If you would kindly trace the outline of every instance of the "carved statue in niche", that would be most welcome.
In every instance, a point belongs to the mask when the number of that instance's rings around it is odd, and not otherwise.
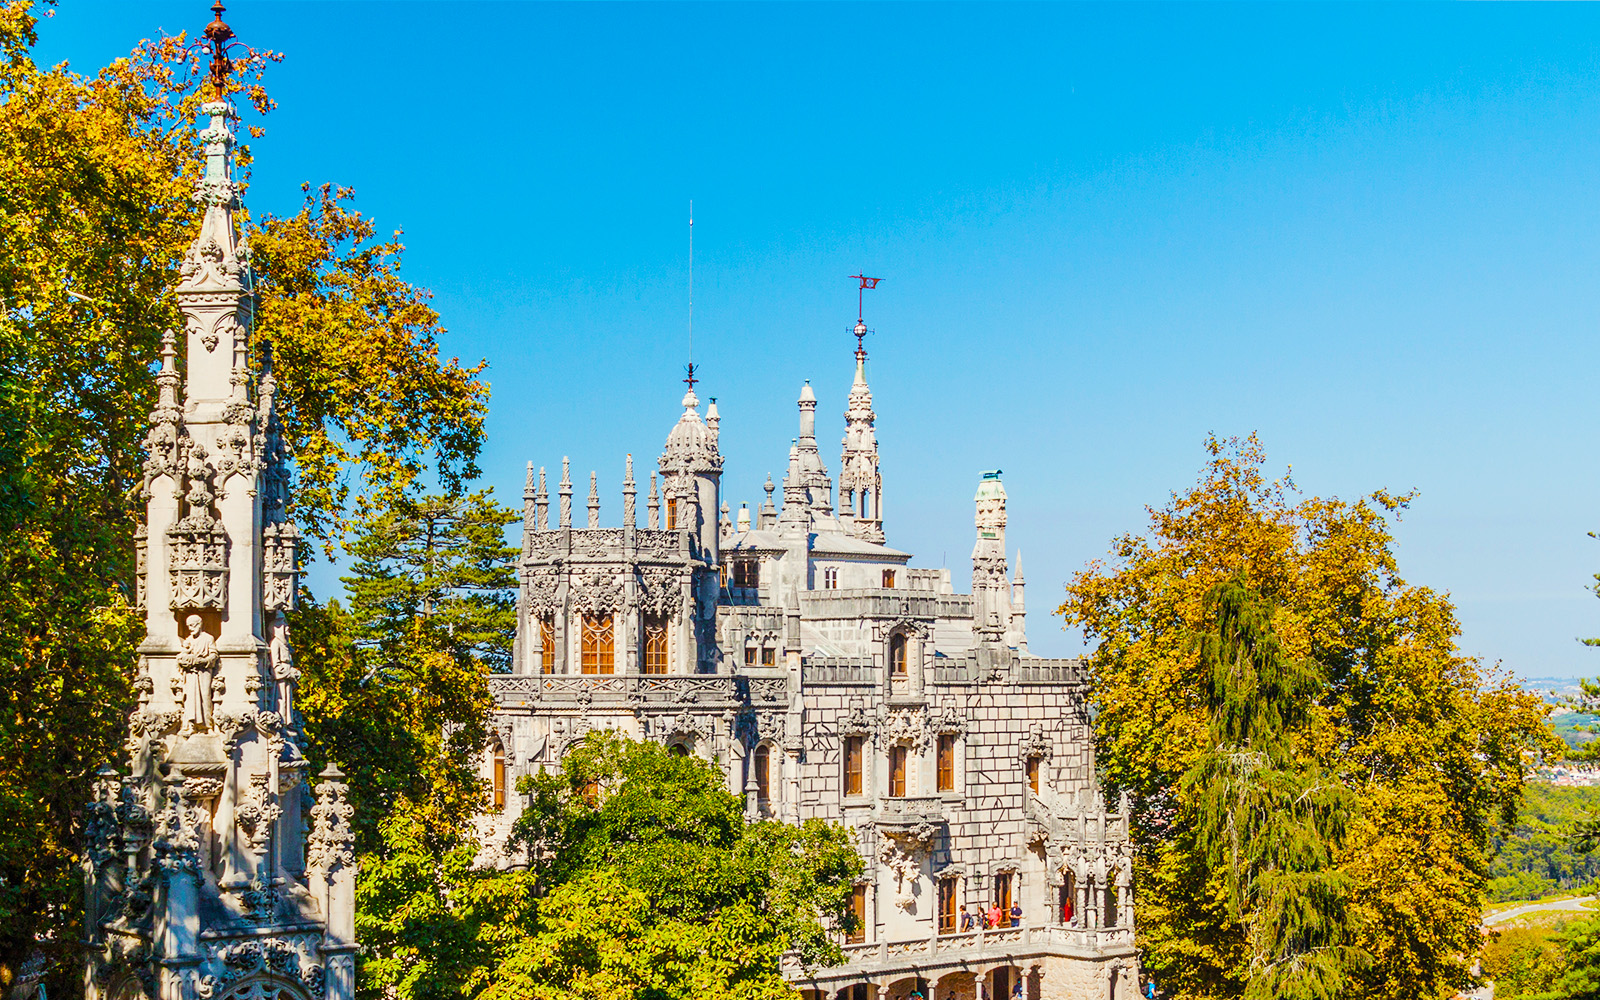
[[[212,680],[218,660],[218,654],[213,637],[203,629],[203,620],[199,614],[191,614],[186,620],[187,634],[182,640],[176,663],[184,675],[183,713],[180,734],[187,735],[199,731],[209,731],[212,726]]]
[[[302,672],[294,666],[292,649],[290,645],[290,630],[285,616],[281,611],[274,614],[269,624],[269,635],[268,650],[273,679],[276,683],[277,712],[286,727],[293,724],[293,699],[296,683]]]

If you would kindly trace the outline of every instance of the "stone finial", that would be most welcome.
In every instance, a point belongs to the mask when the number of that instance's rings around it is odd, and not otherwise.
[[[600,503],[597,486],[597,474],[592,470],[591,475],[591,486],[587,502],[588,518],[586,527],[596,530],[599,526],[599,515]]]
[[[623,489],[624,507],[623,527],[629,529],[636,528],[636,500],[637,490],[634,478],[632,453],[626,456],[624,485]]]
[[[652,470],[650,477],[650,485],[647,497],[648,526],[650,530],[660,530],[660,499],[658,491],[658,474]]]
[[[751,515],[746,503],[741,503],[741,507],[737,515],[736,526],[736,530],[742,533],[751,530]]]
[[[559,516],[561,528],[568,529],[572,528],[572,506],[573,490],[570,478],[570,459],[564,455],[562,465],[562,479],[558,487],[559,501]]]
[[[543,531],[548,529],[548,495],[546,483],[546,470],[542,465],[539,469],[538,481],[535,496],[535,522],[536,530]]]

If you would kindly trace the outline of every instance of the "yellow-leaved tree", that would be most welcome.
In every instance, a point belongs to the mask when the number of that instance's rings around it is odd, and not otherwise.
[[[1262,995],[1264,989],[1287,989],[1296,968],[1319,970],[1302,994],[1401,1000],[1450,997],[1465,984],[1478,945],[1490,831],[1519,801],[1525,766],[1541,753],[1559,751],[1538,699],[1458,650],[1459,626],[1448,595],[1401,579],[1390,526],[1413,498],[1380,491],[1355,501],[1301,496],[1289,478],[1270,482],[1263,474],[1264,452],[1254,437],[1207,442],[1208,461],[1197,483],[1151,513],[1148,529],[1116,539],[1111,557],[1075,574],[1059,612],[1096,644],[1092,657],[1098,765],[1108,787],[1133,795],[1138,856],[1135,885],[1144,962],[1167,996],[1193,998]],[[1207,847],[1208,831],[1229,830],[1240,802],[1266,803],[1247,822],[1268,832],[1295,821],[1294,807],[1258,790],[1227,803],[1199,778],[1249,749],[1216,743],[1221,669],[1217,653],[1219,587],[1243,587],[1262,618],[1256,630],[1282,663],[1299,662],[1301,709],[1272,717],[1286,732],[1273,740],[1275,773],[1297,775],[1340,803],[1339,823],[1300,823],[1298,835],[1326,841],[1235,861]],[[1293,897],[1296,886],[1335,885],[1344,929],[1319,953],[1315,935],[1280,934],[1285,913],[1311,914],[1319,900]],[[1241,877],[1275,885],[1269,913],[1259,896],[1238,895]]]
[[[53,993],[74,990],[81,892],[77,865],[82,813],[94,769],[121,757],[140,622],[130,605],[142,438],[155,397],[152,374],[163,329],[183,329],[173,293],[178,265],[201,220],[192,196],[200,165],[194,118],[200,103],[200,65],[181,37],[141,44],[128,56],[89,74],[33,62],[39,6],[26,0],[0,0],[0,990],[7,990],[25,959],[43,951]],[[245,221],[262,284],[255,345],[275,344],[278,402],[297,461],[298,490],[292,514],[310,536],[332,547],[365,509],[386,509],[414,494],[424,477],[449,490],[474,476],[488,391],[480,364],[464,366],[440,351],[441,324],[424,291],[399,276],[402,246],[352,209],[348,191],[307,185],[302,209],[287,218],[260,216]],[[272,106],[259,80],[272,55],[255,52],[239,60],[229,86],[264,115]]]

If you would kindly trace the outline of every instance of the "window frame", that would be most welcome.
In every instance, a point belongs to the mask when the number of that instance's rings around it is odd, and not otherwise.
[[[580,671],[585,675],[610,675],[615,673],[615,641],[614,616],[608,613],[595,615],[583,614],[582,620]]]
[[[941,935],[956,934],[959,929],[959,897],[960,877],[953,875],[937,878],[937,904],[936,911],[937,933]]]
[[[850,913],[855,918],[856,928],[845,933],[845,944],[862,944],[866,942],[867,920],[867,882],[858,882],[853,884],[851,888]]]
[[[891,798],[904,798],[908,796],[910,763],[909,746],[897,742],[889,747],[889,778],[887,794]]]
[[[866,794],[867,784],[865,776],[865,737],[858,734],[845,736],[843,752],[843,784],[845,796],[861,796]]]
[[[541,655],[540,673],[545,674],[555,674],[557,665],[556,649],[557,643],[556,637],[555,618],[553,614],[540,616],[539,622],[541,645]]]
[[[956,780],[956,754],[958,735],[953,733],[944,733],[937,736],[936,787],[939,793],[949,793],[957,791]]]
[[[752,763],[757,786],[757,798],[758,804],[765,805],[771,801],[771,751],[770,744],[763,742],[756,747]]]
[[[664,616],[646,615],[644,621],[644,661],[642,665],[642,673],[649,675],[663,675],[670,672],[670,633],[668,619]]]
[[[499,739],[495,739],[492,743],[491,752],[491,774],[492,806],[495,811],[501,811],[505,809],[507,799],[506,792],[507,779],[505,749]]]

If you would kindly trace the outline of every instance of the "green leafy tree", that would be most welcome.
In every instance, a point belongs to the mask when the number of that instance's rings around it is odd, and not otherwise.
[[[1342,995],[1348,969],[1365,963],[1366,955],[1352,945],[1354,934],[1350,879],[1334,865],[1354,805],[1351,793],[1312,756],[1315,699],[1324,684],[1322,668],[1313,659],[1286,657],[1272,626],[1272,606],[1238,579],[1217,585],[1207,599],[1207,613],[1217,621],[1215,630],[1199,638],[1199,667],[1210,679],[1201,696],[1210,715],[1208,746],[1182,778],[1179,791],[1180,822],[1193,825],[1208,862],[1226,873],[1230,918],[1245,923],[1250,956],[1243,995],[1251,1000],[1325,1000]]]
[[[194,133],[201,71],[181,36],[149,42],[90,76],[32,62],[38,9],[26,0],[0,0],[0,982],[36,947],[59,959],[50,990],[68,996],[77,985],[72,963],[79,934],[79,811],[96,767],[119,760],[141,622],[130,606],[142,436],[154,399],[153,369],[163,330],[182,329],[172,290],[180,261],[200,222],[191,195],[202,168]],[[274,342],[279,401],[301,480],[294,515],[313,538],[335,546],[363,500],[381,509],[414,492],[425,471],[445,486],[474,474],[487,393],[481,369],[441,357],[439,317],[427,307],[427,293],[399,278],[401,247],[353,210],[348,193],[318,187],[297,215],[243,220],[262,279],[256,343]],[[231,85],[262,115],[272,106],[259,81],[274,55],[253,52],[239,58]],[[239,157],[247,179],[249,151]]]
[[[469,995],[484,1000],[624,1000],[792,998],[778,966],[783,953],[794,950],[808,963],[836,962],[841,955],[823,925],[845,921],[851,885],[863,868],[846,829],[814,820],[797,826],[770,821],[746,824],[741,798],[727,791],[722,773],[702,759],[674,755],[661,745],[597,732],[567,752],[561,771],[524,778],[522,788],[530,803],[517,824],[517,841],[528,850],[529,868],[502,872],[455,867],[431,889],[420,873],[409,882],[419,901],[414,907],[377,906],[376,886],[365,879],[360,933],[388,955],[381,966],[369,962],[369,989],[403,999]]]
[[[1150,513],[1149,530],[1115,540],[1112,561],[1093,563],[1070,581],[1061,613],[1097,644],[1093,657],[1097,762],[1108,785],[1133,795],[1143,961],[1177,997],[1243,996],[1257,951],[1249,933],[1257,918],[1234,919],[1229,866],[1218,864],[1185,816],[1184,777],[1215,748],[1211,730],[1214,678],[1194,637],[1217,629],[1212,589],[1241,576],[1271,608],[1271,629],[1285,659],[1319,664],[1320,675],[1303,695],[1306,714],[1290,727],[1298,759],[1315,760],[1355,798],[1341,841],[1333,837],[1332,868],[1348,882],[1348,905],[1356,930],[1350,944],[1372,960],[1345,965],[1347,998],[1448,997],[1469,981],[1468,963],[1477,950],[1491,830],[1514,815],[1527,762],[1560,746],[1542,723],[1545,709],[1534,696],[1459,653],[1455,613],[1446,595],[1401,579],[1388,524],[1411,500],[1380,491],[1355,502],[1299,496],[1291,480],[1270,482],[1262,475],[1263,451],[1254,439],[1207,442],[1208,460],[1199,481]]]

